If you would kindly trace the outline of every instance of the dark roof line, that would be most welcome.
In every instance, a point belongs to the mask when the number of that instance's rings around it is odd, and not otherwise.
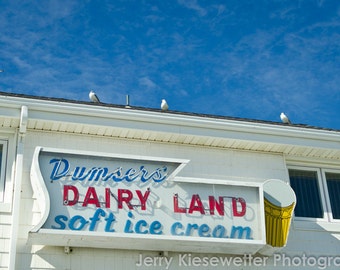
[[[0,96],[5,96],[32,99],[59,102],[88,105],[91,106],[96,106],[112,108],[120,108],[124,109],[145,111],[158,112],[162,112],[161,109],[149,108],[137,106],[133,106],[129,104],[128,106],[124,105],[113,104],[107,103],[96,103],[88,101],[70,100],[72,99],[59,98],[21,94],[4,92],[0,91]],[[274,125],[287,126],[320,130],[340,132],[340,130],[307,125],[305,124],[285,124],[281,122],[277,122],[273,121],[252,119],[237,117],[207,114],[186,112],[170,110],[169,109],[166,113],[198,117],[205,118],[228,120],[254,123]]]

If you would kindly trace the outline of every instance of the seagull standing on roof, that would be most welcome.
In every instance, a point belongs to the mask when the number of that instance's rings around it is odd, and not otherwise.
[[[161,110],[163,111],[167,111],[169,107],[165,99],[162,99],[161,106]]]
[[[100,101],[98,97],[97,96],[94,91],[91,90],[89,94],[89,96],[90,100],[96,103],[100,103]]]
[[[288,115],[286,115],[282,112],[280,115],[280,117],[283,123],[287,124],[291,124],[291,122],[287,116]]]

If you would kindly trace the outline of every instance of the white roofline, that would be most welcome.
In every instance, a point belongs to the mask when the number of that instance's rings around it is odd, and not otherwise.
[[[100,106],[84,103],[50,100],[12,96],[0,96],[0,116],[19,118],[21,106],[26,105],[28,108],[28,116],[29,120],[43,121],[52,121],[97,126],[114,126],[118,128],[143,130],[153,132],[177,133],[182,135],[201,136],[232,139],[236,140],[278,144],[332,149],[340,151],[340,132],[336,131],[301,127],[299,126],[275,124],[251,121],[228,119],[217,117],[215,118],[196,115],[163,112],[155,110],[132,109],[109,106]]]

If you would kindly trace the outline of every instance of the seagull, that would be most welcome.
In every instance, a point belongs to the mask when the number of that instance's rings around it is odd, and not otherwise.
[[[161,106],[161,110],[163,111],[167,111],[169,107],[165,99],[162,99]]]
[[[97,96],[94,91],[91,90],[89,94],[89,96],[90,100],[96,103],[100,103],[100,101],[98,97]]]
[[[287,124],[291,124],[291,122],[287,116],[282,112],[280,115],[280,117],[283,123]]]

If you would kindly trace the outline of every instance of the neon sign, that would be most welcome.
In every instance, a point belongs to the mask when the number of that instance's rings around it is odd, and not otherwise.
[[[219,242],[221,244],[236,243],[253,244],[257,248],[265,242],[263,230],[263,208],[260,190],[259,186],[242,186],[221,184],[217,180],[201,179],[191,179],[181,178],[176,176],[188,161],[183,160],[103,154],[98,154],[50,149],[36,148],[32,167],[32,187],[43,195],[45,202],[40,201],[43,214],[41,220],[32,231],[33,233],[50,232],[70,235],[74,232],[93,236],[105,234],[107,237],[132,238],[142,242],[146,241],[143,236],[147,235],[161,246],[169,241],[207,241],[208,245]]]

